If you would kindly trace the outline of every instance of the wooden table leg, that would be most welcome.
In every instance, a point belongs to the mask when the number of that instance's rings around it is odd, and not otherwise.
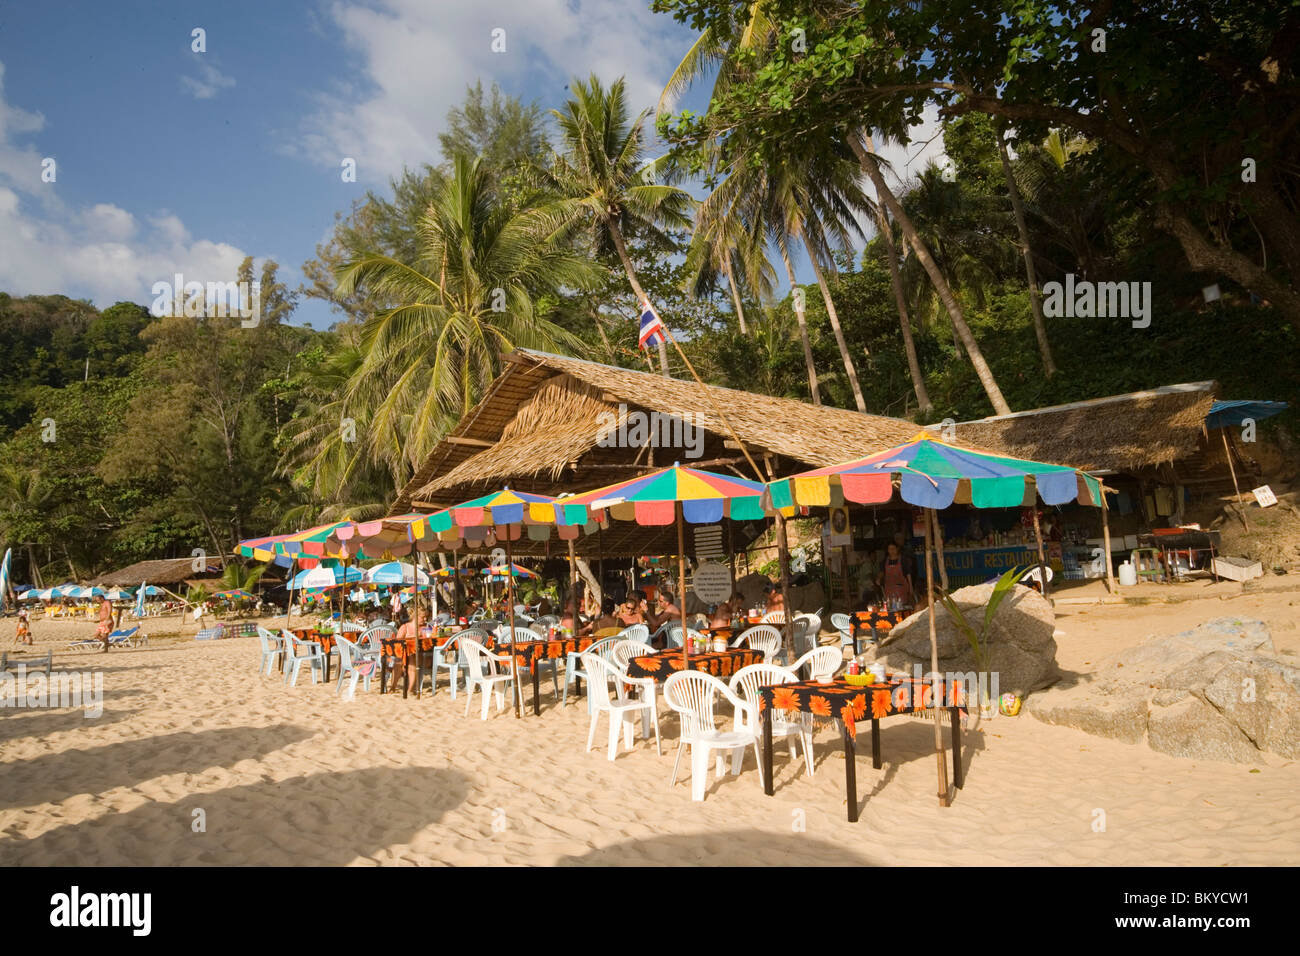
[[[959,789],[963,787],[963,776],[961,746],[961,729],[959,708],[951,708],[953,760],[953,776],[955,787]]]
[[[331,675],[331,652],[325,652],[324,669],[324,681],[327,686],[330,683]]]
[[[400,680],[403,699],[408,699],[409,687],[408,670],[410,663],[409,658],[403,656],[398,674],[398,679]]]
[[[772,709],[769,705],[763,709],[761,719],[763,746],[763,773],[764,791],[766,795],[770,796],[774,794],[773,765]]]
[[[535,660],[531,665],[534,694],[534,708],[535,716],[540,716],[540,696],[539,692],[540,684],[539,678],[540,676],[540,670]]]
[[[841,722],[842,732],[844,741],[846,768],[846,787],[848,807],[848,822],[858,822],[858,813],[856,783],[856,769],[855,765],[856,753],[854,738],[845,723]]]
[[[882,763],[880,753],[880,728],[879,719],[873,717],[871,722],[872,728],[871,734],[872,738],[872,751],[873,769],[881,769]]]

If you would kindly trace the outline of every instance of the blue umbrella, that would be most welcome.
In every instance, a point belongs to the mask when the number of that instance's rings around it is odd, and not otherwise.
[[[1285,411],[1288,406],[1286,402],[1255,400],[1227,400],[1214,402],[1206,418],[1206,427],[1211,428],[1227,427],[1241,424],[1246,419],[1258,421],[1271,417]]]
[[[418,576],[420,585],[429,583],[428,575],[424,571],[402,562],[393,561],[370,568],[365,571],[364,580],[374,584],[413,584]]]
[[[2,560],[0,560],[0,610],[4,609],[10,584],[10,571],[11,549],[7,549]]]
[[[133,610],[133,615],[137,618],[143,618],[145,615],[145,600],[147,592],[147,587],[143,581],[137,592],[135,606]]]
[[[299,572],[289,583],[288,588],[292,590],[314,589],[335,587],[343,583],[353,583],[361,581],[363,577],[362,571],[355,567],[343,568],[320,565],[316,567]]]

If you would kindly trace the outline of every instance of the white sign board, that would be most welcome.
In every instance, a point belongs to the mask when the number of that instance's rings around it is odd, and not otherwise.
[[[1266,508],[1277,504],[1277,499],[1268,484],[1251,490],[1261,508]]]
[[[708,604],[718,604],[728,599],[731,592],[731,582],[730,573],[727,567],[716,562],[707,561],[700,564],[694,573],[692,580],[692,588],[702,602]]]

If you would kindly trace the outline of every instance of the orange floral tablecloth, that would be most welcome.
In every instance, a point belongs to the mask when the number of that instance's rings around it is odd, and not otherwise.
[[[855,737],[857,721],[931,710],[934,705],[935,681],[920,681],[906,677],[889,677],[882,683],[856,687],[841,678],[825,684],[814,681],[806,681],[769,686],[760,689],[760,713],[770,707],[777,710],[805,712],[820,718],[841,720],[850,735]],[[964,686],[959,682],[947,683],[941,679],[938,683],[939,707],[965,709]]]

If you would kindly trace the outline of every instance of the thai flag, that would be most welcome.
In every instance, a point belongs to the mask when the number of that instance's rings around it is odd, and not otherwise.
[[[648,301],[643,301],[640,320],[639,347],[644,348],[650,345],[658,345],[666,340],[663,331],[663,323]]]

